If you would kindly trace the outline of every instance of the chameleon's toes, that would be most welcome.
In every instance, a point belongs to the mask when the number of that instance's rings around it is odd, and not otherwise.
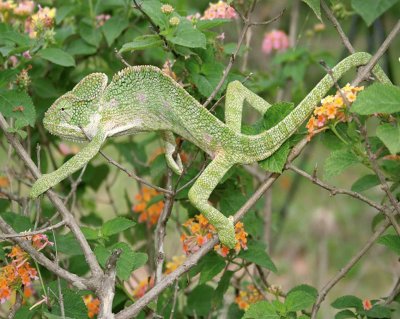
[[[171,154],[166,154],[167,165],[173,170],[173,172],[177,174],[177,175],[181,175],[183,172],[183,167],[179,153],[177,156],[176,160],[173,158]]]
[[[235,248],[236,242],[235,233],[235,229],[233,223],[233,219],[231,215],[231,217],[227,219],[229,220],[229,224],[225,227],[221,229],[218,230],[218,235],[221,242],[224,245],[231,249]]]

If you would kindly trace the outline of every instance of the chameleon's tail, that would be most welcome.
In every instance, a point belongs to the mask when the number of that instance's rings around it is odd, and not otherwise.
[[[320,101],[328,92],[334,84],[332,77],[336,80],[338,80],[349,70],[355,67],[367,64],[371,57],[370,53],[360,52],[352,55],[344,59],[335,66],[332,70],[332,75],[326,75],[305,98],[301,101],[299,105],[280,122],[275,126],[257,136],[266,153],[267,157],[283,144],[301,125],[310,115]],[[391,84],[391,82],[378,64],[372,71],[374,76],[381,82]]]

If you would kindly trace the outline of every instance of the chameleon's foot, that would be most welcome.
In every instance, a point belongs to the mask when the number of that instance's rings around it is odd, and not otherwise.
[[[30,194],[29,193],[30,198],[36,198],[43,193],[48,190],[51,186],[49,183],[48,178],[48,174],[44,174],[46,175],[42,175],[34,184],[31,189]]]
[[[223,228],[218,230],[218,235],[221,243],[231,249],[235,248],[236,241],[235,234],[235,230],[233,222],[233,215],[228,218],[229,223]]]
[[[173,171],[175,173],[180,176],[183,172],[183,167],[181,159],[178,153],[176,160],[172,157],[172,154],[165,154],[166,158],[167,164]]]

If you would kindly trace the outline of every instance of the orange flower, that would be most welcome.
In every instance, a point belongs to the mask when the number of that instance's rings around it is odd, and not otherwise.
[[[363,309],[367,311],[371,309],[373,307],[371,301],[369,299],[365,299],[365,301],[364,299],[362,303],[363,305]]]
[[[215,229],[208,221],[204,216],[200,214],[186,221],[183,225],[187,230],[189,234],[181,234],[181,241],[183,245],[183,250],[187,255],[191,254],[195,252],[202,246],[212,238],[216,233]],[[247,236],[248,234],[244,231],[244,227],[243,223],[239,222],[235,225],[235,236],[236,240],[235,251],[237,253],[242,249],[247,249]],[[221,244],[217,244],[214,248],[219,254],[225,257],[229,254],[230,250],[229,248]]]
[[[161,213],[164,207],[164,203],[162,200],[154,203],[148,203],[155,197],[161,194],[152,188],[142,187],[142,192],[136,195],[135,198],[138,202],[137,204],[132,207],[133,212],[140,214],[138,219],[140,223],[144,222],[148,222],[150,226],[156,224]]]
[[[244,290],[240,290],[238,295],[235,299],[235,303],[239,306],[240,309],[247,310],[250,306],[250,305],[259,301],[263,300],[263,297],[254,285],[248,285]]]
[[[98,298],[94,298],[93,295],[90,294],[83,297],[84,302],[88,310],[88,317],[90,318],[94,318],[99,312],[100,305],[100,301]]]
[[[47,235],[41,234],[37,234],[32,236],[32,245],[39,251],[46,247],[48,245],[52,246],[55,244],[51,242],[48,239]]]
[[[144,294],[154,286],[154,278],[147,278],[142,280],[141,280],[137,286],[133,291],[133,297],[136,299],[138,299],[145,295]]]
[[[358,92],[364,89],[364,87],[352,87],[349,83],[346,86],[336,93],[336,95],[329,95],[321,100],[321,106],[315,108],[312,116],[309,120],[306,126],[308,133],[308,140],[312,139],[312,136],[319,132],[324,131],[321,128],[327,127],[331,124],[348,121],[348,118],[343,110],[347,107],[343,99],[342,94],[346,97],[347,101],[351,103],[355,101]]]
[[[0,188],[5,188],[9,187],[10,183],[8,178],[5,176],[0,176]]]

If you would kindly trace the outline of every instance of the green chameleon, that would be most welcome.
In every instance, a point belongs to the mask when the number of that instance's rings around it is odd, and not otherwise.
[[[32,187],[30,197],[35,198],[87,164],[99,151],[106,138],[116,136],[149,131],[160,131],[164,143],[167,163],[176,174],[182,174],[182,164],[179,156],[174,161],[175,139],[173,133],[181,136],[209,154],[213,160],[189,190],[189,200],[209,221],[216,229],[221,242],[231,248],[235,245],[235,233],[232,215],[228,219],[208,202],[208,198],[226,172],[235,164],[248,164],[263,160],[272,155],[301,125],[310,115],[314,108],[334,84],[331,76],[326,75],[292,112],[274,127],[257,135],[246,135],[241,133],[242,113],[243,105],[245,101],[263,115],[271,105],[237,81],[229,83],[226,94],[225,111],[225,124],[214,116],[172,79],[153,66],[135,66],[126,68],[116,74],[107,86],[107,75],[100,73],[93,73],[81,80],[73,89],[56,100],[46,113],[43,122],[48,131],[63,138],[83,141],[90,139],[88,145],[54,172],[41,176]],[[356,53],[339,62],[332,70],[333,78],[338,79],[351,68],[366,64],[372,56],[366,53]],[[373,69],[374,76],[381,82],[391,83],[379,66]]]

